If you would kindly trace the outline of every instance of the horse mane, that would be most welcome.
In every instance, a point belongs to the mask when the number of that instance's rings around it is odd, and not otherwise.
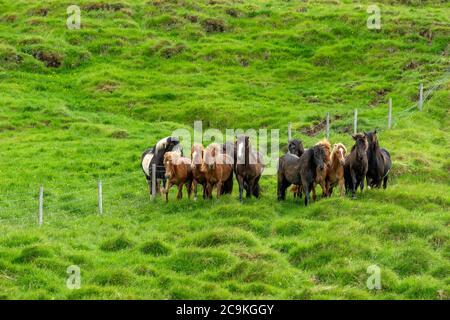
[[[154,148],[155,152],[156,153],[161,150],[165,149],[168,143],[168,141],[167,140],[171,137],[165,137],[158,141]]]
[[[164,159],[170,161],[174,164],[178,164],[177,163],[181,157],[182,157],[181,152],[177,151],[169,151],[171,152],[166,152],[164,156]]]
[[[316,146],[322,146],[324,148],[325,152],[325,158],[326,162],[328,162],[330,161],[331,153],[331,145],[329,141],[325,138],[323,139],[317,143],[316,142]]]
[[[181,144],[177,144],[174,146],[173,147],[171,151],[174,152],[180,152],[181,155],[183,155],[182,147]]]

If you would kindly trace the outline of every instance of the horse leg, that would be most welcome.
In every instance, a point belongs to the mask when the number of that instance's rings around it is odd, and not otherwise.
[[[217,190],[216,189],[217,193],[217,199],[219,199],[221,195],[222,185],[222,181],[218,181],[216,186]]]
[[[164,189],[165,196],[166,200],[166,204],[168,201],[168,195],[169,191],[172,186],[172,182],[171,184],[170,180],[167,186],[168,187]]]
[[[278,199],[279,201],[284,200],[285,200],[285,181],[284,177],[280,174],[278,174],[277,185],[277,189]]]
[[[205,182],[206,183],[202,184],[203,191],[202,193],[203,199],[206,199],[207,197],[207,183]]]
[[[148,186],[149,188],[149,193],[151,199],[152,197],[152,184],[150,179],[147,179]]]
[[[311,189],[313,198],[314,203],[315,202],[317,198],[316,195],[315,184],[313,184]],[[305,192],[306,194],[306,191]]]
[[[363,192],[364,188],[364,178],[362,178],[360,182],[360,186],[361,194]]]
[[[386,189],[387,187],[388,179],[388,175],[386,175],[383,179],[383,189]]]
[[[247,198],[251,198],[252,194],[253,196],[254,188],[254,181],[249,181],[249,185],[247,186],[249,186],[248,191]]]
[[[182,193],[183,183],[179,183],[178,188],[177,199],[180,199],[178,200],[182,199]]]
[[[356,199],[356,195],[357,181],[357,180],[353,173],[351,176],[352,180],[352,199]]]
[[[345,184],[344,179],[340,179],[339,182],[340,195],[342,198],[345,194]]]
[[[206,195],[207,199],[212,199],[212,189],[213,187],[211,182],[208,182],[207,184],[206,191]]]
[[[239,198],[241,205],[243,202],[243,196],[244,184],[243,177],[239,176],[237,178],[239,185]]]
[[[305,206],[308,206],[310,201],[310,191],[307,185],[306,187],[305,185],[304,189],[305,197],[305,201],[304,199]]]
[[[187,187],[188,199],[192,198],[191,197],[192,191],[192,185],[193,181],[191,179],[189,182],[188,180],[186,187]]]
[[[320,185],[321,185],[322,193],[322,198],[324,198],[328,196],[328,189],[326,185],[326,182],[323,180],[321,180]]]
[[[260,194],[260,188],[259,181],[261,176],[257,176],[259,177],[255,178],[254,183],[253,189],[253,193],[252,193],[255,198],[259,198]]]
[[[193,180],[192,185],[194,196],[194,201],[198,200],[197,199],[197,190],[198,184],[196,180]]]

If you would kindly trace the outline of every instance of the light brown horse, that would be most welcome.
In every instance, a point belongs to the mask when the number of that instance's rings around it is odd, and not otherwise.
[[[328,194],[328,189],[326,183],[327,172],[328,172],[330,164],[331,150],[331,145],[327,139],[323,139],[316,144],[316,145],[321,147],[323,148],[325,152],[325,156],[323,169],[317,168],[316,176],[314,184],[312,190],[313,199],[315,202],[316,198],[316,195],[315,188],[318,183],[321,187],[322,191],[322,194],[325,198]]]
[[[335,186],[339,185],[340,192],[340,196],[345,196],[345,186],[344,171],[345,159],[347,151],[346,147],[341,143],[335,143],[331,155],[330,164],[327,171],[326,182],[326,187],[328,191],[327,196],[331,196]]]
[[[168,200],[168,195],[170,188],[174,185],[178,185],[178,190],[177,199],[182,199],[182,189],[184,185],[186,185],[188,196],[190,199],[192,188],[192,181],[193,179],[190,159],[181,156],[181,152],[165,152],[164,157],[165,177],[167,178],[168,182],[167,186],[164,192],[166,196],[166,203]]]
[[[207,147],[204,151],[204,157],[203,161],[202,170],[205,174],[207,187],[206,190],[207,190],[206,194],[207,198],[211,199],[213,187],[216,186],[217,190],[217,198],[220,198],[222,188],[223,184],[227,181],[232,173],[233,169],[233,159],[229,156],[221,152],[221,147],[218,143],[213,143]]]
[[[206,197],[206,191],[207,183],[205,171],[202,171],[204,160],[204,147],[199,144],[194,144],[191,149],[191,158],[192,162],[191,166],[193,178],[193,182],[192,183],[194,195],[194,200],[198,199],[197,198],[197,188],[198,184],[201,184],[203,188],[203,199],[207,198]]]

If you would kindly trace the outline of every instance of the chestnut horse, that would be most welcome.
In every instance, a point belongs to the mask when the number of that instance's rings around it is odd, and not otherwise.
[[[193,183],[192,181],[194,196],[194,200],[198,199],[197,198],[197,188],[198,184],[201,184],[203,188],[203,199],[207,198],[206,197],[206,188],[207,184],[205,172],[203,170],[202,172],[204,153],[204,147],[199,144],[194,144],[191,149],[191,158],[192,162],[191,166],[193,178]]]
[[[329,164],[330,166],[331,146],[327,139],[324,139],[320,141],[315,145],[322,147],[325,153],[324,163],[324,167],[317,166],[317,171],[315,181],[312,188],[313,199],[315,202],[316,198],[316,193],[315,188],[318,183],[321,187],[322,191],[322,196],[324,197],[328,196],[328,189],[326,184],[326,180]]]
[[[331,196],[335,186],[339,185],[340,192],[340,196],[345,196],[345,186],[344,171],[345,159],[347,151],[345,146],[341,143],[336,143],[338,144],[334,144],[333,149],[331,154],[330,163],[328,167],[326,179],[326,183],[328,192],[327,196]]]
[[[182,189],[184,185],[186,185],[188,196],[190,199],[192,188],[192,181],[193,179],[191,167],[191,163],[190,159],[181,156],[181,152],[166,152],[164,155],[165,176],[168,182],[167,186],[164,191],[166,196],[166,203],[168,200],[168,195],[170,188],[174,185],[178,185],[178,190],[177,199],[182,199]]]
[[[212,190],[215,185],[217,189],[217,198],[221,198],[220,197],[222,193],[222,188],[224,184],[229,178],[232,173],[233,169],[233,159],[229,156],[221,152],[221,147],[218,143],[213,143],[207,147],[204,151],[204,157],[202,166],[202,170],[205,174],[207,188],[205,189],[207,190],[206,194],[207,198],[212,199]]]

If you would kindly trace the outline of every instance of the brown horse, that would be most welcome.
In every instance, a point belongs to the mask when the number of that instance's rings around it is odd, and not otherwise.
[[[207,198],[211,199],[213,187],[216,186],[217,190],[217,198],[220,198],[222,190],[223,185],[229,178],[232,173],[233,169],[233,159],[229,156],[221,152],[221,147],[218,143],[213,143],[207,147],[204,151],[204,157],[203,161],[202,170],[205,174],[207,188],[206,194]]]
[[[183,185],[186,185],[188,196],[190,199],[192,188],[192,176],[191,163],[190,159],[181,156],[181,153],[177,152],[166,152],[164,155],[165,176],[168,181],[167,186],[164,191],[166,196],[166,203],[168,200],[168,195],[170,188],[174,185],[178,185],[178,190],[177,199],[182,199],[182,191]]]
[[[318,183],[321,187],[322,191],[322,196],[326,197],[327,195],[328,197],[328,190],[326,182],[326,179],[330,163],[331,151],[331,146],[328,140],[324,139],[320,141],[315,145],[322,147],[325,153],[324,163],[324,167],[317,167],[317,171],[315,181],[312,190],[313,199],[315,202],[316,198],[316,193],[315,188]]]
[[[345,195],[345,185],[344,172],[345,158],[347,151],[345,146],[341,143],[336,143],[338,144],[334,144],[333,149],[331,155],[330,164],[328,168],[326,179],[326,183],[328,192],[328,196],[332,196],[333,188],[339,184],[340,191],[340,195],[343,196]]]
[[[259,181],[264,169],[263,159],[261,154],[252,150],[249,137],[241,134],[236,141],[236,152],[235,171],[237,180],[239,184],[239,198],[241,203],[243,203],[243,190],[246,189],[246,197],[250,198],[252,195],[259,199],[260,191]]]
[[[201,184],[203,188],[203,199],[207,198],[206,197],[206,188],[207,184],[205,172],[203,170],[202,172],[204,153],[204,147],[199,144],[194,144],[191,149],[191,158],[192,162],[191,166],[193,178],[193,183],[192,181],[194,196],[194,200],[198,199],[197,198],[197,188],[198,184]]]

